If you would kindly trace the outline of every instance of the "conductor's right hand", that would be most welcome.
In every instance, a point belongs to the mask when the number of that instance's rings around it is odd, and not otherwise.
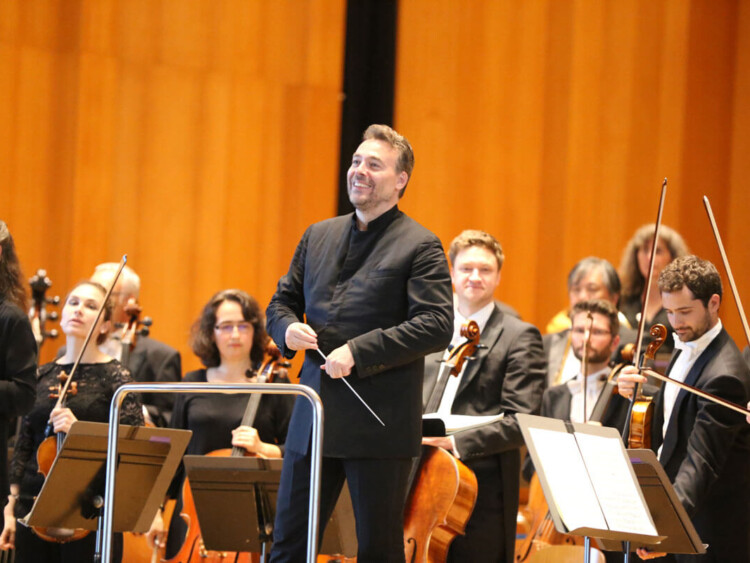
[[[317,339],[317,335],[313,329],[308,325],[300,322],[295,322],[288,325],[285,335],[285,343],[287,348],[295,351],[318,348]]]

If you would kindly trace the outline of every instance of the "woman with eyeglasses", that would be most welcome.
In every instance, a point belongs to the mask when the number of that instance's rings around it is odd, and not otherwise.
[[[177,396],[171,421],[171,427],[193,430],[193,434],[185,454],[204,455],[215,450],[236,446],[245,448],[249,452],[269,458],[281,458],[294,400],[291,395],[262,395],[253,427],[240,425],[251,394],[186,394]],[[184,382],[237,383],[250,383],[256,381],[255,372],[261,364],[268,341],[263,315],[256,300],[242,290],[230,289],[215,294],[206,305],[191,329],[191,347],[206,368],[185,374]],[[166,554],[168,558],[175,555],[183,543],[187,527],[183,519],[178,516],[182,508],[179,499],[169,526]],[[150,542],[162,543],[165,525],[159,512],[149,533]],[[182,488],[184,472],[180,470],[170,489],[170,496],[174,498]],[[275,377],[274,382],[289,383],[286,374]]]

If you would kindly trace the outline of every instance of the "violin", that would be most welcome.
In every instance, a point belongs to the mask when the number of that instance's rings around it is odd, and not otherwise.
[[[639,396],[633,404],[629,429],[628,447],[632,449],[650,449],[651,445],[651,423],[653,419],[654,408],[652,397],[647,397],[643,396],[639,387]],[[656,353],[666,339],[668,333],[666,327],[660,324],[656,324],[650,329],[650,333],[653,339],[649,344],[644,354],[644,361],[649,360],[653,361]]]
[[[41,347],[45,340],[57,338],[59,334],[56,329],[46,330],[46,321],[56,321],[58,318],[58,313],[54,311],[47,312],[47,305],[59,305],[60,301],[60,296],[55,296],[50,298],[46,296],[48,289],[52,286],[52,282],[44,269],[38,269],[36,273],[29,281],[32,298],[32,303],[28,313],[28,316],[31,323],[33,333],[38,346]]]
[[[107,302],[110,297],[115,284],[127,260],[126,256],[123,256],[121,263],[101,303],[96,316],[91,325],[73,366],[69,374],[62,372],[59,377],[60,381],[59,387],[53,388],[53,394],[49,397],[57,399],[54,409],[64,407],[68,396],[77,393],[77,383],[73,380],[84,353],[92,337]],[[62,448],[65,438],[65,432],[59,432],[53,435],[54,431],[50,423],[45,430],[46,439],[39,446],[37,450],[37,457],[38,469],[46,478],[59,452]],[[52,542],[65,543],[85,537],[91,531],[79,529],[75,530],[55,528],[32,527],[33,532],[42,539]]]
[[[136,344],[136,340],[138,336],[148,336],[152,322],[151,317],[146,317],[141,320],[140,316],[142,309],[134,297],[131,297],[124,307],[124,311],[128,318],[127,322],[117,328],[121,329],[120,336],[120,340],[122,344],[122,353],[120,359],[120,363],[127,368],[129,364],[130,355]]]
[[[257,554],[245,553],[209,551],[204,545],[192,492],[186,477],[182,489],[183,508],[179,516],[185,521],[188,527],[183,545],[174,557],[163,561],[167,563],[250,563],[257,560]],[[272,383],[275,377],[290,364],[282,360],[280,351],[271,340],[266,348],[267,357],[257,373],[257,383]],[[256,494],[265,528],[259,531],[263,541],[271,542],[273,527],[273,510],[267,492],[260,486]],[[239,426],[253,426],[261,399],[261,393],[252,393]],[[249,457],[257,455],[241,447],[235,446],[213,451],[205,455],[217,457]]]
[[[432,446],[424,446],[421,460],[414,465],[410,479],[411,484],[404,517],[404,537],[406,561],[411,562],[445,561],[449,547],[456,535],[463,534],[474,507],[477,494],[477,481],[473,472],[446,450]],[[470,321],[461,328],[461,336],[467,339],[452,349],[447,359],[442,362],[438,377],[425,409],[425,413],[436,412],[440,404],[449,377],[457,377],[462,372],[465,362],[472,357],[479,344],[480,332],[476,322]]]

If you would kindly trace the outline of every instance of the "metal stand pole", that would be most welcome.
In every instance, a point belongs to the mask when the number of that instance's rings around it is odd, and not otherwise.
[[[102,548],[98,561],[111,562],[112,538],[114,511],[114,496],[116,472],[117,447],[120,409],[125,396],[130,393],[265,393],[269,394],[302,395],[310,402],[313,408],[310,486],[307,563],[315,563],[317,550],[317,538],[319,527],[319,508],[321,461],[323,430],[323,409],[321,400],[315,391],[308,386],[295,384],[254,383],[232,384],[197,383],[139,383],[123,385],[115,392],[110,406],[109,427],[103,519],[101,530],[103,539]]]

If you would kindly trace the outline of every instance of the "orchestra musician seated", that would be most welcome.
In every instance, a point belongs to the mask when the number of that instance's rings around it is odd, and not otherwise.
[[[253,424],[242,425],[249,401],[260,394],[177,394],[171,424],[173,428],[187,429],[193,432],[186,455],[204,455],[214,451],[235,447],[244,448],[248,453],[269,458],[281,458],[294,400],[291,395],[262,395]],[[186,374],[183,381],[194,383],[251,383],[256,381],[256,374],[270,340],[265,329],[265,320],[257,301],[245,292],[237,289],[228,289],[215,294],[204,307],[191,329],[191,348],[206,367]],[[151,544],[162,545],[166,537],[166,557],[171,558],[179,553],[189,531],[185,520],[178,515],[183,511],[182,488],[186,472],[181,466],[170,488],[169,496],[178,500],[166,534],[161,509],[157,514],[148,535]],[[273,383],[289,383],[285,369],[273,378]]]
[[[451,344],[455,345],[464,340],[459,331],[464,323],[473,320],[479,325],[481,337],[474,358],[467,359],[458,377],[450,377],[437,412],[475,416],[505,414],[500,421],[442,438],[423,438],[423,444],[442,447],[454,454],[476,474],[478,488],[477,500],[464,535],[455,538],[450,546],[448,562],[480,562],[513,561],[516,517],[519,497],[520,449],[524,442],[515,415],[519,413],[537,414],[540,405],[546,369],[541,337],[537,327],[503,313],[494,301],[493,294],[500,282],[504,255],[501,245],[491,234],[476,230],[465,230],[454,239],[449,250],[454,296],[454,335]],[[430,397],[437,380],[438,371],[444,352],[426,356],[423,398]]]
[[[66,298],[61,315],[61,328],[66,337],[66,350],[63,356],[40,367],[36,387],[36,400],[30,413],[23,418],[11,463],[10,476],[11,495],[5,509],[5,524],[0,540],[0,549],[15,548],[15,561],[19,563],[37,563],[51,561],[92,561],[94,556],[96,533],[91,533],[80,539],[66,543],[56,543],[40,539],[30,527],[17,526],[16,519],[27,515],[45,480],[37,461],[37,451],[48,446],[45,435],[46,425],[51,424],[55,433],[67,433],[75,420],[109,423],[110,404],[114,393],[122,384],[132,382],[129,372],[116,360],[105,354],[98,347],[106,338],[111,324],[112,304],[110,299],[104,306],[101,317],[94,329],[91,342],[85,349],[73,377],[77,390],[66,395],[64,406],[57,406],[57,398],[50,396],[50,390],[59,387],[62,372],[69,374],[82,349],[88,333],[106,296],[106,290],[99,283],[84,281],[74,287]],[[137,395],[129,394],[123,400],[120,423],[132,425],[143,425],[142,405]],[[119,560],[122,548],[121,534],[116,534],[114,544],[115,560]]]
[[[621,430],[627,416],[628,402],[616,393],[616,377],[623,364],[613,366],[611,358],[620,341],[618,313],[611,302],[600,299],[577,302],[572,308],[571,349],[582,367],[583,354],[586,332],[591,336],[587,347],[586,412],[584,417],[583,380],[582,369],[571,379],[564,383],[548,388],[544,393],[541,411],[542,416],[574,422],[585,422],[592,421]],[[595,405],[601,406],[595,414]]]

